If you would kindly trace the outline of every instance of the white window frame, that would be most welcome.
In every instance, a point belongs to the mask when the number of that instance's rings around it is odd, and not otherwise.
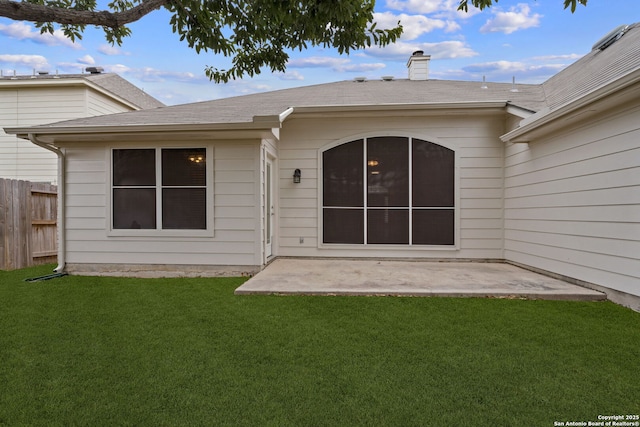
[[[107,193],[107,236],[112,237],[182,237],[209,238],[214,236],[214,150],[212,146],[204,144],[182,145],[158,145],[152,146],[131,144],[124,146],[110,146],[106,151],[108,170]],[[162,229],[162,149],[201,149],[206,149],[206,229]],[[114,229],[113,224],[113,150],[127,150],[154,148],[156,165],[156,229]]]

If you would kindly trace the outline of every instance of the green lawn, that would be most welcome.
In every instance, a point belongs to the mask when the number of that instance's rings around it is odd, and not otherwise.
[[[234,296],[233,291],[246,279],[130,279],[69,276],[42,282],[23,282],[25,278],[49,274],[51,266],[0,273],[0,425],[94,426],[111,425],[152,426],[220,425],[275,426],[553,426],[555,421],[595,421],[599,415],[640,414],[640,314],[608,302],[578,302],[478,299],[364,297]]]

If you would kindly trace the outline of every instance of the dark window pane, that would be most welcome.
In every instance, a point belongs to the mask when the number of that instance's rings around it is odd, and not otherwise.
[[[323,155],[323,206],[330,206],[359,207],[363,205],[363,140],[358,140],[352,142],[340,145],[324,152]]]
[[[408,154],[408,138],[400,137],[376,137],[367,140],[367,166],[368,206],[383,207],[389,206],[400,207],[409,207]]]
[[[373,209],[368,211],[368,233],[367,242],[370,244],[409,244],[409,215],[408,210]]]
[[[117,149],[113,151],[113,186],[155,186],[155,149]]]
[[[325,208],[323,211],[323,242],[327,243],[360,244],[364,244],[364,213],[363,209],[337,209]]]
[[[454,245],[454,209],[443,209],[441,210],[413,210],[413,244],[422,245]]]
[[[162,191],[162,217],[163,229],[206,229],[206,190],[203,188],[164,188]]]
[[[413,162],[413,170],[412,199],[414,207],[454,207],[454,152],[442,146],[414,138],[412,146]]]
[[[206,186],[206,149],[201,148],[197,149],[162,149],[162,186]]]
[[[151,188],[140,189],[136,188],[117,188],[113,190],[113,225],[114,229],[156,229],[156,193],[155,189]]]

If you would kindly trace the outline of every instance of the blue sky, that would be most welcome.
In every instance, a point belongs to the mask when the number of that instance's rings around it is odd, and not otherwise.
[[[102,66],[106,71],[117,73],[168,105],[199,101],[292,87],[352,79],[357,76],[377,79],[384,75],[407,78],[406,63],[411,53],[419,49],[431,55],[430,78],[481,81],[484,75],[491,82],[511,82],[513,76],[520,83],[540,83],[591,50],[592,45],[615,27],[640,21],[639,0],[589,0],[587,7],[579,5],[575,13],[563,9],[563,0],[501,0],[491,8],[482,11],[470,9],[468,13],[456,12],[458,0],[378,0],[376,4],[376,19],[379,27],[392,26],[400,19],[404,27],[404,33],[399,42],[385,48],[364,49],[343,57],[332,49],[316,48],[292,52],[286,73],[271,73],[268,69],[258,76],[216,85],[207,79],[204,73],[205,66],[228,67],[229,59],[209,53],[199,54],[187,47],[171,30],[168,13],[161,9],[131,25],[133,34],[120,47],[107,44],[101,31],[89,27],[81,41],[73,43],[60,34],[42,36],[32,24],[0,18],[0,69],[5,75],[32,74],[34,69],[62,73],[78,73],[88,66]]]

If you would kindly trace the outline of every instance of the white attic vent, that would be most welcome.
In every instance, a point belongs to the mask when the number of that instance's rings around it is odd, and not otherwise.
[[[381,77],[383,81],[392,81],[394,80],[394,76],[386,75]]]
[[[360,76],[359,77],[355,77],[354,80],[354,81],[359,82],[364,82],[366,81],[366,77]]]
[[[602,38],[592,46],[592,51],[597,49],[601,51],[605,49],[622,37],[625,33],[629,26],[630,25],[621,25],[612,31]]]

